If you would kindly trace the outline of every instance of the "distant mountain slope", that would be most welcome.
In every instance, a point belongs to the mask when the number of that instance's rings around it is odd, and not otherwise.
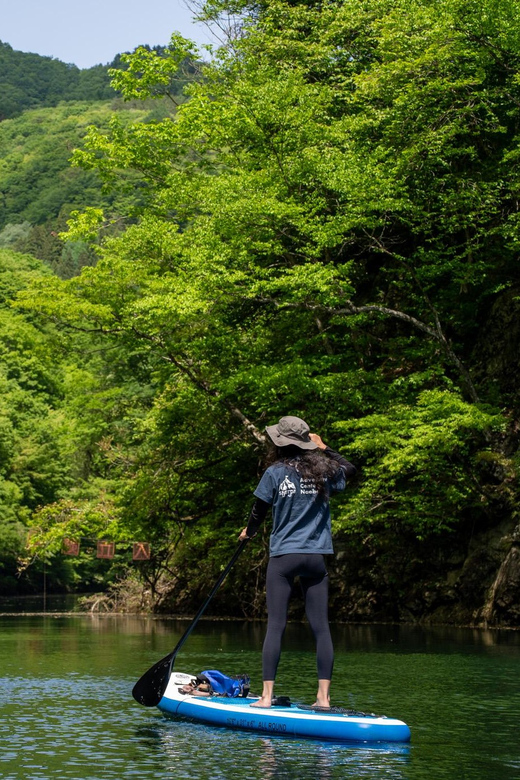
[[[53,108],[39,108],[4,122],[0,123],[0,230],[8,223],[28,222],[39,225],[47,219],[57,217],[64,206],[67,213],[74,208],[83,208],[87,205],[109,205],[108,196],[101,197],[101,186],[95,173],[71,167],[70,158],[74,148],[80,146],[88,126],[107,127],[114,111],[110,102],[64,102]],[[123,123],[143,119],[149,115],[149,110],[123,107],[117,113]]]
[[[80,70],[77,66],[64,63],[56,59],[35,54],[16,51],[7,43],[0,41],[0,121],[15,116],[28,109],[47,106],[55,106],[60,101],[83,100],[109,100],[116,94],[110,85],[109,68],[120,66],[119,54],[110,65],[98,65],[88,69]]]
[[[141,184],[109,193],[103,188],[96,172],[71,167],[70,158],[74,148],[81,147],[83,138],[90,124],[106,130],[115,112],[121,123],[160,120],[171,115],[175,108],[167,98],[125,102],[110,85],[109,69],[127,67],[119,53],[110,65],[100,65],[84,70],[52,58],[13,50],[9,44],[0,42],[0,247],[30,254],[46,262],[61,276],[75,275],[83,264],[95,262],[95,255],[84,245],[65,245],[59,236],[72,210],[94,205],[104,209],[108,220],[107,231],[118,231],[126,221],[133,219],[140,202]],[[199,73],[197,65],[186,61],[172,78],[169,92],[182,102],[184,86]],[[166,52],[165,47],[144,47],[162,57]]]
[[[139,201],[139,187],[130,188],[130,192],[104,192],[96,172],[71,167],[70,160],[73,149],[80,146],[88,125],[107,128],[116,110],[121,123],[133,121],[146,121],[151,115],[150,109],[144,106],[136,108],[117,100],[93,102],[61,102],[58,106],[31,110],[0,123],[0,246],[28,253],[45,261],[60,275],[74,275],[81,265],[93,261],[93,257],[70,257],[70,253],[86,249],[66,246],[59,237],[59,232],[66,229],[66,220],[72,210],[94,205],[105,209],[108,217],[127,218]]]

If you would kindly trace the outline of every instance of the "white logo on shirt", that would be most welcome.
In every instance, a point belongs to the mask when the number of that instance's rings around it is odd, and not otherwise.
[[[290,481],[287,475],[284,480],[279,487],[279,495],[282,497],[288,497],[293,496],[296,492],[296,487],[294,483]]]

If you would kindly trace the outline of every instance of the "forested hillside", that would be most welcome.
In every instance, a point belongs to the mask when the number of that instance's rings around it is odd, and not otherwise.
[[[192,610],[230,554],[245,522],[264,453],[263,428],[285,414],[298,414],[359,467],[359,477],[334,505],[336,559],[331,568],[333,614],[340,620],[423,620],[516,625],[520,592],[518,505],[518,309],[520,81],[520,15],[513,0],[344,1],[333,4],[266,2],[207,3],[208,18],[240,11],[241,30],[187,89],[188,98],[174,114],[90,131],[73,162],[99,176],[118,198],[129,182],[143,193],[139,215],[117,235],[106,235],[107,215],[99,198],[72,222],[71,239],[96,242],[99,261],[67,281],[49,275],[19,291],[17,309],[60,335],[79,334],[98,358],[89,368],[94,390],[80,386],[64,407],[81,410],[72,427],[88,425],[94,467],[31,516],[31,553],[58,555],[64,537],[150,540],[154,557],[125,582],[165,610]],[[177,37],[162,58],[141,50],[113,78],[113,86],[129,101],[163,95],[173,72],[196,52]],[[267,532],[251,544],[213,608],[227,614],[260,615]]]
[[[0,122],[5,119],[14,117],[27,110],[45,107],[55,107],[61,102],[110,101],[120,94],[111,84],[111,71],[115,69],[127,69],[127,54],[118,54],[111,63],[82,69],[72,64],[66,64],[55,58],[15,50],[7,43],[0,41]],[[195,63],[184,62],[181,67],[164,82],[163,86],[167,84],[170,95],[177,100],[182,99],[183,87],[196,70]],[[166,52],[166,47],[146,45],[138,48],[161,59]]]
[[[0,593],[23,592],[42,585],[38,575],[42,566],[37,564],[21,582],[17,578],[17,558],[24,556],[27,526],[33,511],[38,507],[54,501],[74,484],[77,478],[78,439],[71,448],[68,433],[73,425],[73,415],[63,413],[64,388],[78,376],[65,341],[51,324],[39,325],[33,319],[11,308],[16,294],[36,280],[50,275],[50,271],[39,261],[29,256],[0,250],[0,466]],[[59,580],[63,573],[58,560],[55,577]]]
[[[55,106],[61,101],[95,101],[112,99],[116,94],[110,84],[109,67],[117,67],[120,63],[117,57],[111,65],[98,65],[88,69],[80,69],[74,65],[64,63],[54,58],[13,50],[9,44],[0,41],[0,121],[17,115],[26,110],[46,106]]]
[[[65,244],[59,234],[67,228],[67,220],[74,210],[83,209],[91,202],[99,203],[106,211],[108,221],[113,217],[112,230],[117,230],[125,220],[132,221],[139,206],[139,189],[107,193],[103,193],[101,181],[98,174],[71,167],[70,159],[74,149],[81,145],[90,125],[108,128],[116,112],[122,123],[146,120],[151,112],[144,108],[115,111],[109,103],[81,103],[67,102],[53,108],[36,109],[0,123],[0,246],[31,254],[44,261],[60,276],[67,277],[77,274],[81,267],[95,262],[95,254],[85,241]]]
[[[111,65],[82,70],[47,57],[13,51],[9,44],[0,44],[0,77],[2,90],[0,113],[11,118],[0,122],[0,246],[31,254],[47,263],[59,276],[67,278],[78,273],[82,266],[94,263],[97,255],[83,241],[64,243],[60,235],[66,228],[71,212],[94,203],[103,208],[107,214],[106,231],[112,233],[122,229],[123,224],[134,221],[140,206],[141,188],[132,186],[137,177],[129,175],[125,190],[105,192],[99,175],[70,166],[70,159],[74,149],[80,146],[91,125],[107,129],[117,115],[121,124],[152,121],[169,116],[182,98],[183,87],[195,71],[195,66],[186,62],[167,82],[173,99],[123,102],[110,84],[110,68],[127,68],[124,55],[118,55]],[[164,53],[164,47],[145,47],[145,51],[160,59]]]

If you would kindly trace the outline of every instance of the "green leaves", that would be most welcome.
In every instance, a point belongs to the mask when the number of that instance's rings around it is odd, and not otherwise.
[[[194,44],[178,34],[173,34],[168,47],[163,51],[159,51],[140,46],[131,54],[122,54],[121,61],[128,69],[114,69],[110,70],[113,88],[121,92],[125,100],[153,98],[159,98],[165,95],[171,96],[179,90],[171,89],[175,81],[185,81],[179,78],[179,73],[183,64],[197,59],[197,50]]]
[[[391,534],[397,529],[420,538],[458,526],[469,514],[494,520],[498,493],[513,512],[512,466],[502,451],[504,419],[484,402],[514,406],[504,377],[493,375],[479,354],[493,304],[517,283],[519,83],[518,7],[507,0],[485,0],[478,6],[458,0],[440,2],[369,0],[318,5],[268,1],[259,5],[210,3],[206,14],[239,11],[246,20],[242,33],[206,63],[175,112],[150,115],[133,111],[89,130],[74,163],[98,174],[116,192],[109,208],[98,200],[71,221],[71,237],[97,241],[98,264],[66,282],[42,280],[20,295],[26,312],[52,320],[78,354],[86,346],[92,356],[79,370],[76,352],[64,375],[69,453],[75,446],[86,477],[74,495],[79,505],[96,480],[108,480],[120,528],[196,547],[208,540],[231,539],[243,518],[257,477],[264,426],[284,414],[301,414],[334,446],[336,436],[361,473],[337,517],[338,529]],[[113,76],[127,101],[170,94],[194,48],[176,37],[165,53],[142,49],[124,59],[128,69]],[[124,203],[134,224],[119,225],[117,202]]]
[[[463,401],[458,394],[443,389],[420,392],[414,405],[397,404],[379,413],[336,425],[337,430],[347,434],[350,449],[361,464],[361,485],[338,521],[338,527],[347,529],[368,523],[376,526],[411,526],[419,539],[432,532],[453,528],[463,515],[472,511],[479,514],[490,506],[490,497],[480,483],[479,465],[487,459],[478,449],[485,449],[491,431],[500,432],[506,421],[495,412],[478,408]]]
[[[15,555],[21,549],[24,539],[24,528],[32,512],[37,506],[53,500],[71,483],[70,467],[63,455],[60,432],[61,422],[58,406],[61,398],[61,378],[54,350],[47,333],[38,328],[29,318],[9,308],[17,291],[48,275],[43,266],[32,258],[0,250],[0,285],[1,289],[0,330],[0,536],[5,554]]]

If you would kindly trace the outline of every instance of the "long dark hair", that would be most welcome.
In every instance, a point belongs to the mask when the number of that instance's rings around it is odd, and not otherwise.
[[[294,468],[302,479],[313,481],[320,496],[328,499],[327,480],[335,476],[339,467],[336,462],[326,457],[319,449],[313,450],[304,450],[294,445],[279,447],[270,445],[266,460],[266,467],[279,463]]]

